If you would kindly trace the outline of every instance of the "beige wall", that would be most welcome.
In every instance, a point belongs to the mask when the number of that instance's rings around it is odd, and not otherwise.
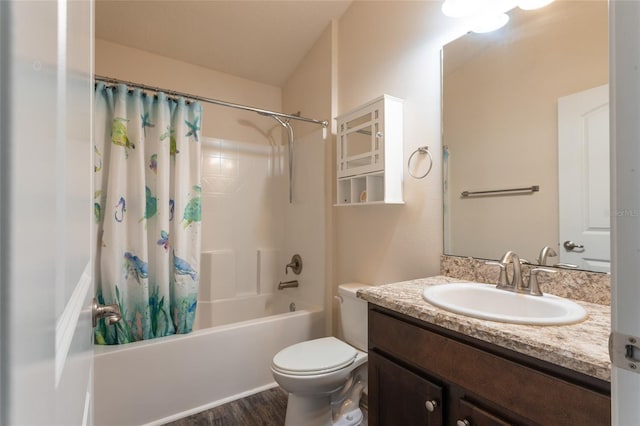
[[[439,257],[442,252],[442,214],[440,116],[440,50],[442,43],[460,32],[451,20],[442,15],[439,2],[355,2],[341,18],[339,28],[338,95],[339,114],[345,112],[384,93],[404,99],[404,164],[416,147],[428,145],[434,157],[434,166],[429,176],[420,181],[409,177],[403,164],[405,205],[383,205],[334,208],[336,284],[353,281],[374,284],[380,284],[437,274],[439,270]]]
[[[437,274],[439,270],[439,257],[442,252],[442,205],[440,145],[440,49],[443,43],[463,33],[463,24],[444,17],[437,2],[358,1],[354,3],[333,27],[331,32],[326,31],[283,88],[283,106],[286,111],[301,110],[304,115],[316,114],[324,119],[329,111],[333,127],[334,117],[385,93],[405,99],[404,126],[404,164],[412,151],[419,146],[429,145],[435,159],[434,169],[427,178],[419,181],[404,175],[405,204],[351,207],[333,207],[335,200],[335,137],[325,143],[325,173],[327,195],[327,267],[328,297],[334,296],[338,283],[358,281],[374,285]],[[304,126],[296,125],[298,132],[310,132]],[[335,320],[333,330],[339,335],[339,325]],[[328,299],[334,310],[334,320],[337,305]]]
[[[95,73],[101,75],[206,97],[278,111],[282,109],[280,88],[179,61],[151,53],[98,39],[95,43]],[[250,112],[203,103],[204,116],[202,134],[206,136],[244,142],[272,144],[280,142],[280,126],[272,119]]]
[[[608,83],[608,29],[606,1],[573,2],[561,1],[536,11],[519,12],[503,30],[488,35],[471,35],[445,48],[445,71],[450,61],[458,65],[445,75],[444,98],[444,139],[450,150],[450,180],[451,244],[449,254],[498,259],[506,250],[513,250],[530,261],[535,261],[541,248],[547,245],[558,248],[558,193],[557,98]],[[540,185],[540,192],[530,195],[472,198],[460,198],[461,191],[496,189]],[[471,58],[466,61],[455,59],[465,55]]]
[[[294,113],[300,112],[302,116],[332,122],[332,68],[335,64],[333,60],[332,43],[332,23],[325,30],[286,82],[282,89],[282,102],[283,112]],[[301,122],[294,122],[296,137],[302,137],[318,130],[318,125]]]
[[[439,270],[439,257],[442,253],[442,196],[440,122],[440,50],[443,44],[464,33],[467,24],[442,16],[439,2],[356,1],[338,21],[333,51],[338,57],[333,90],[337,92],[333,100],[335,105],[333,118],[385,93],[405,100],[404,120],[404,205],[389,205],[333,207],[333,277],[331,289],[335,295],[337,284],[348,282],[362,282],[376,285],[437,274]],[[428,145],[435,159],[433,169],[428,177],[421,181],[408,177],[405,164],[410,154],[418,147]],[[332,144],[331,163],[327,170],[332,182],[331,206],[335,201],[335,148]],[[335,334],[340,334],[339,323],[335,320],[333,329]]]

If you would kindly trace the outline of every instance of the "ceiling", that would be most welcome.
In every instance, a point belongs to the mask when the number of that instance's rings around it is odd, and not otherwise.
[[[96,38],[105,40],[253,80],[281,87],[332,20],[340,17],[350,4],[352,0],[305,0],[287,1],[265,0],[198,0],[135,0],[97,0],[95,8],[95,30]]]

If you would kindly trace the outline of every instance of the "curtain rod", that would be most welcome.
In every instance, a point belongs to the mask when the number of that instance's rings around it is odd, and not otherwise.
[[[165,93],[172,96],[176,96],[227,107],[255,112],[262,115],[284,118],[290,120],[296,120],[321,125],[325,130],[328,126],[328,121],[323,121],[299,116],[295,115],[282,113],[254,107],[213,99],[165,89],[132,82],[103,76],[95,75],[94,78],[97,81],[101,81],[110,84],[123,84],[145,90]]]

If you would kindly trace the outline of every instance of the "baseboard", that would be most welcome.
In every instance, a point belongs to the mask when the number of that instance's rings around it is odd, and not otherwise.
[[[266,385],[262,386],[222,399],[188,410],[165,417],[161,419],[157,419],[142,426],[160,426],[170,422],[178,420],[228,403],[240,399],[274,388],[279,386],[275,381]]]

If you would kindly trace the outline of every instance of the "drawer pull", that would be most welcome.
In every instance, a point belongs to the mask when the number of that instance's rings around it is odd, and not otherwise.
[[[431,413],[435,411],[435,410],[438,406],[438,402],[435,400],[429,400],[425,402],[425,406],[427,410],[427,411]]]
[[[472,426],[472,425],[470,421],[466,419],[461,419],[463,420],[457,420],[456,425],[457,426]]]

